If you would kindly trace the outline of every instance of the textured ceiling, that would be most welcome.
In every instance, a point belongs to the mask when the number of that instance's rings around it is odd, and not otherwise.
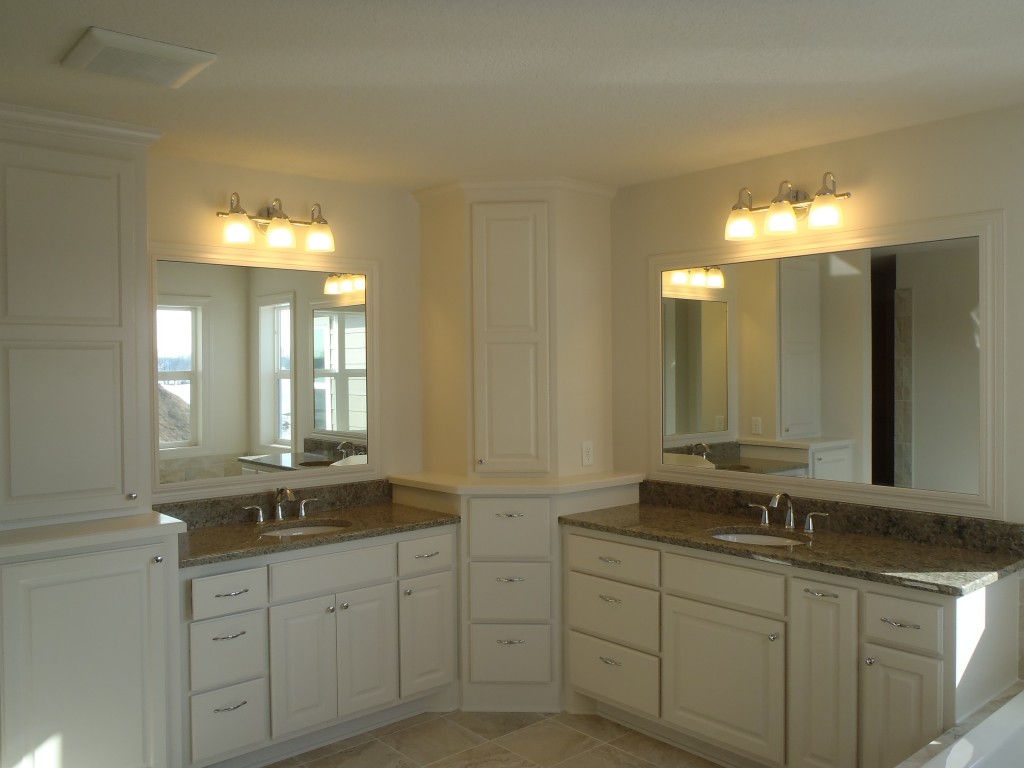
[[[531,0],[8,0],[0,0],[0,100],[144,125],[164,132],[154,151],[232,164],[365,183],[421,188],[451,180],[563,176],[621,186],[1024,101],[1024,2],[1018,0]],[[179,90],[64,68],[59,61],[89,25],[217,53],[219,60]]]

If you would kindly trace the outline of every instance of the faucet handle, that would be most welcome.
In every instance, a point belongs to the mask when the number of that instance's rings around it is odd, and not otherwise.
[[[245,511],[255,510],[256,514],[256,523],[264,523],[265,521],[264,513],[262,507],[257,505],[250,505],[243,507]]]
[[[309,498],[301,501],[299,511],[299,518],[305,518],[307,513],[306,505],[319,499],[315,498]]]
[[[812,518],[816,515],[824,517],[828,517],[828,513],[820,512],[809,512],[805,518],[804,531],[808,533],[813,533],[814,531],[813,522]]]
[[[761,512],[761,517],[760,524],[765,526],[769,525],[769,521],[768,510],[766,506],[761,504],[751,503],[747,505],[751,508],[759,509]]]

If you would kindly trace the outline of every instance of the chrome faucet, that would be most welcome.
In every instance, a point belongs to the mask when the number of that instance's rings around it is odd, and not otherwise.
[[[766,506],[761,504],[749,503],[748,507],[760,510],[761,514],[760,519],[760,525],[765,526],[769,526],[769,519],[768,510]]]
[[[820,512],[811,512],[806,516],[804,528],[804,531],[808,533],[814,533],[813,521],[812,519],[815,515],[823,517],[828,517],[828,513]]]
[[[350,441],[345,441],[337,444],[337,449],[341,454],[341,458],[347,458],[356,454],[356,447],[354,443]]]
[[[305,518],[307,514],[307,504],[319,500],[316,498],[307,498],[300,502],[299,514],[299,518]]]
[[[707,443],[701,442],[694,444],[691,448],[691,455],[698,455],[707,460],[707,456],[711,449]]]
[[[792,499],[788,493],[778,493],[773,497],[768,506],[772,508],[778,508],[779,502],[783,498],[786,503],[786,508],[784,516],[784,527],[787,529],[794,529],[795,527]]]
[[[279,488],[276,490],[275,507],[275,519],[279,521],[284,520],[285,513],[284,506],[285,501],[291,502],[295,500],[294,492],[290,489],[286,488]]]

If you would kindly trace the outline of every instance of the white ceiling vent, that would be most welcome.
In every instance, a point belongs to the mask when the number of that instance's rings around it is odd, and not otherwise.
[[[178,88],[215,60],[216,54],[165,43],[94,27],[90,27],[62,61],[63,65],[108,75],[131,78],[174,88]]]

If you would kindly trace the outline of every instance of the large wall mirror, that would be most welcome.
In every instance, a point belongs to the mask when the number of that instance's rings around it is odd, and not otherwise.
[[[170,492],[186,490],[192,495],[257,490],[278,485],[303,485],[359,478],[373,473],[376,462],[375,390],[373,359],[375,327],[372,310],[374,283],[369,267],[325,270],[323,263],[295,269],[260,263],[223,263],[224,257],[159,253],[154,265],[155,339],[155,485],[160,501]]]
[[[651,284],[657,291],[657,317],[651,319],[658,346],[655,402],[660,404],[657,448],[652,454],[653,476],[714,485],[791,492],[825,498],[995,516],[1001,437],[998,358],[1002,318],[999,291],[998,216],[981,215],[875,233],[860,233],[856,243],[805,244],[798,253],[747,251],[741,258],[727,252],[664,256],[652,258]],[[689,292],[679,274],[712,263],[724,274],[725,289]]]

